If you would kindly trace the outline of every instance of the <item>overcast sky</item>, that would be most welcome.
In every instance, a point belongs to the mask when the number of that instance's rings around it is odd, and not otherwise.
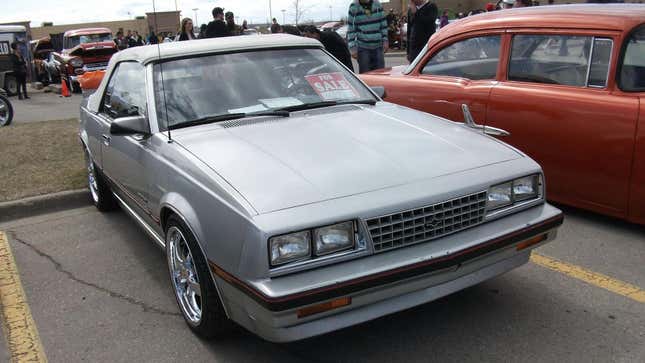
[[[2,10],[0,14],[0,22],[31,20],[31,27],[40,26],[43,21],[50,21],[55,24],[64,24],[127,19],[153,11],[153,0],[64,0],[0,0]],[[256,23],[265,22],[269,17],[269,0],[155,0],[156,11],[175,10],[175,2],[178,9],[182,11],[182,17],[195,17],[195,12],[191,9],[200,8],[197,12],[197,22],[202,23],[212,20],[211,9],[216,6],[224,7],[226,11],[233,11],[237,17]],[[306,10],[304,18],[320,21],[329,19],[331,8],[334,19],[338,19],[342,16],[346,16],[348,6],[351,0],[300,0]],[[282,24],[282,9],[286,9],[285,16],[286,23],[294,23],[294,0],[272,0],[272,15]]]

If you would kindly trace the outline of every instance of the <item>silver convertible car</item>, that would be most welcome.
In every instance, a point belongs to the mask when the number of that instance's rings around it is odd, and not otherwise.
[[[132,48],[115,54],[97,91],[81,107],[80,137],[86,155],[91,198],[102,212],[120,205],[166,252],[170,279],[180,310],[191,329],[206,338],[224,334],[233,322],[270,341],[287,342],[322,334],[422,304],[497,276],[527,262],[531,250],[553,239],[563,220],[562,212],[546,203],[542,168],[521,152],[485,134],[495,131],[472,123],[458,123],[381,101],[378,89],[370,89],[312,39],[277,35],[201,40]]]

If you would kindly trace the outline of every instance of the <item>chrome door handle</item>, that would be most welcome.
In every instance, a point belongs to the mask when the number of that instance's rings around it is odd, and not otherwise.
[[[101,136],[103,140],[103,144],[107,146],[109,146],[111,139],[111,137],[109,135],[103,134]]]

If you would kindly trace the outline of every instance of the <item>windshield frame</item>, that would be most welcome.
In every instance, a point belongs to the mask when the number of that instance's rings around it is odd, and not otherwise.
[[[161,94],[165,96],[165,93],[161,91],[157,92],[157,85],[154,79],[156,71],[154,69],[156,65],[187,59],[233,54],[250,53],[267,51],[303,49],[304,50],[317,50],[321,51],[328,56],[330,62],[334,62],[342,68],[347,71],[348,76],[355,80],[359,84],[373,97],[375,102],[381,102],[383,101],[373,89],[369,86],[355,73],[349,69],[332,55],[322,46],[273,46],[243,49],[215,51],[189,54],[154,59],[145,64],[151,69],[151,82],[149,90],[151,94],[151,101],[154,105],[156,123],[159,131],[164,133],[168,131],[169,123],[167,119],[167,113],[163,113],[165,117],[160,117],[157,107],[158,103],[157,94]],[[364,99],[357,99],[357,101],[364,101]],[[247,117],[254,117],[252,114]],[[266,111],[271,111],[271,108]]]

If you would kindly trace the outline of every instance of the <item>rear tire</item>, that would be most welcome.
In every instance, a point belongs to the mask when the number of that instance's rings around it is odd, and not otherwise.
[[[175,215],[171,215],[168,220],[166,231],[166,250],[168,267],[172,286],[181,313],[191,330],[203,338],[210,339],[222,336],[230,331],[232,326],[231,322],[227,317],[218,292],[210,274],[208,264],[199,247],[195,238],[188,227]]]
[[[0,127],[10,125],[12,121],[14,113],[11,102],[4,96],[0,95]]]
[[[91,158],[86,149],[85,151],[86,166],[88,173],[88,184],[91,200],[98,210],[102,212],[107,212],[116,209],[118,205],[114,196],[109,186]]]

